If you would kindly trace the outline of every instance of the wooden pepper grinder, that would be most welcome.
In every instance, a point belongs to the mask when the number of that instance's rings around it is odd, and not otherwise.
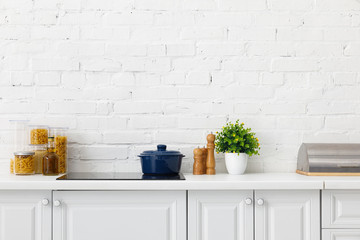
[[[208,149],[204,147],[201,149],[203,154],[202,157],[203,163],[203,167],[202,171],[203,169],[203,174],[206,174],[206,165],[208,150]]]
[[[214,151],[215,145],[214,143],[215,139],[215,135],[211,133],[212,134],[208,134],[207,139],[208,143],[207,144],[208,154],[207,152],[206,169],[206,174],[211,175],[215,175],[215,162]]]
[[[203,154],[203,150],[199,148],[195,148],[193,152],[194,152],[194,160],[193,171],[193,175],[200,175],[204,174],[204,169],[206,169],[206,166],[204,164]]]

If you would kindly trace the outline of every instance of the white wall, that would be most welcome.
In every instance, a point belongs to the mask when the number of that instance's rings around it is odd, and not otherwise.
[[[219,128],[228,120],[239,119],[258,133],[262,147],[261,156],[251,159],[248,172],[295,171],[297,150],[301,142],[358,142],[360,138],[360,89],[358,72],[360,68],[360,2],[355,0],[145,0],[0,0],[0,143],[1,171],[8,172],[7,152],[9,140],[8,119],[29,118],[35,123],[70,126],[70,171],[140,171],[136,155],[144,149],[153,149],[157,143],[165,143],[172,149],[179,149],[186,155],[184,171],[191,170],[193,147],[204,145],[206,134]]]

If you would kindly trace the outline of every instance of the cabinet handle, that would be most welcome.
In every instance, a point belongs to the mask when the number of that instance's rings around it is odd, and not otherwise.
[[[260,206],[264,205],[264,200],[261,198],[257,200],[257,204]]]
[[[58,200],[55,200],[53,204],[54,204],[55,207],[59,207],[61,204],[62,203]]]
[[[41,200],[43,201],[41,201],[44,206],[47,206],[49,204],[49,200],[45,198],[43,199]]]
[[[250,198],[246,198],[245,201],[246,206],[247,205],[251,205],[252,203],[252,199]]]

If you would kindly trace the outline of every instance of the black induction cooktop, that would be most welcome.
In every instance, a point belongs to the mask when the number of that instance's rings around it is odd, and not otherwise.
[[[182,173],[181,173],[174,175],[149,175],[141,173],[129,172],[73,172],[62,176],[56,179],[57,180],[185,180],[185,178]]]

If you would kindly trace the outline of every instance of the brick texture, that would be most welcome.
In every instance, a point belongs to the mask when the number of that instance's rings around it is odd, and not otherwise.
[[[261,155],[250,159],[248,172],[295,171],[297,150],[302,142],[358,142],[360,138],[360,83],[359,79],[360,61],[360,1],[354,0],[113,0],[1,0],[0,8],[0,166],[7,166],[10,146],[9,119],[28,119],[35,123],[69,126],[69,142],[70,171],[141,171],[137,155],[144,150],[154,149],[158,143],[168,144],[170,149],[182,151],[186,155],[182,171],[191,172],[193,148],[206,145],[206,134],[219,130],[227,121],[239,119],[257,132],[262,146]],[[216,155],[219,168],[224,170],[223,155]],[[2,168],[0,172],[8,172],[8,168]]]

